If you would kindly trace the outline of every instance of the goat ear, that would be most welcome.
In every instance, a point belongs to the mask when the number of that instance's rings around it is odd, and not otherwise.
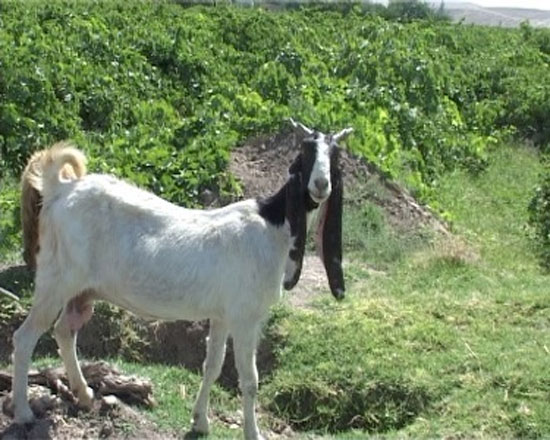
[[[345,285],[342,264],[342,219],[343,197],[343,184],[336,157],[331,164],[331,177],[332,191],[330,197],[321,207],[316,237],[317,251],[324,265],[327,275],[331,291],[334,297],[339,300],[345,297]]]
[[[305,250],[306,234],[307,227],[304,194],[302,187],[302,177],[301,173],[296,173],[291,175],[286,185],[286,217],[289,223],[291,236],[293,241],[286,263],[283,286],[287,290],[291,290],[297,283],[300,277]]]
[[[314,131],[303,124],[295,121],[294,119],[290,118],[290,121],[293,127],[304,137],[312,135]]]
[[[300,153],[294,160],[289,167],[289,174],[293,175],[298,174],[301,172],[302,166],[302,156]]]

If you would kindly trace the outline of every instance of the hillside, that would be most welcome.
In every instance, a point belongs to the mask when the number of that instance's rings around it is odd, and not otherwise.
[[[71,138],[91,157],[91,169],[121,175],[177,203],[198,207],[204,194],[212,191],[227,201],[239,195],[239,186],[227,168],[230,152],[252,136],[279,133],[290,116],[326,132],[350,125],[356,130],[347,147],[411,189],[414,194],[427,202],[441,174],[460,166],[474,171],[483,169],[487,150],[510,134],[530,138],[542,146],[550,137],[546,116],[550,100],[550,77],[547,58],[550,48],[547,32],[474,28],[439,22],[398,22],[356,10],[330,11],[316,7],[275,12],[231,7],[183,7],[168,3],[130,2],[120,6],[107,1],[70,3],[59,0],[51,3],[4,1],[0,37],[0,166],[6,173],[0,207],[5,214],[0,221],[0,250],[16,244],[17,192],[14,183],[31,152],[60,139]]]
[[[491,7],[491,8],[479,6],[473,3],[449,2],[445,2],[445,11],[455,23],[461,21],[467,24],[473,24],[493,26],[512,27],[518,27],[523,22],[528,21],[531,26],[545,28],[550,27],[550,11],[543,10],[516,8],[505,8]]]
[[[520,146],[503,146],[488,158],[489,168],[476,178],[462,170],[444,176],[436,199],[452,217],[453,236],[432,235],[429,231],[414,233],[392,228],[373,204],[347,205],[344,224],[346,271],[349,293],[348,300],[335,304],[322,281],[305,277],[300,282],[313,290],[305,303],[301,293],[289,292],[270,320],[260,351],[260,425],[268,438],[308,438],[328,435],[332,438],[363,438],[370,435],[383,435],[389,438],[415,437],[479,437],[504,438],[545,437],[550,436],[548,338],[550,301],[547,293],[548,277],[540,272],[525,231],[527,213],[524,209],[541,168],[536,150]],[[91,433],[114,439],[145,435],[149,438],[179,438],[188,430],[193,398],[198,388],[206,332],[203,325],[176,323],[154,326],[147,337],[142,323],[114,309],[98,306],[93,319],[79,337],[81,357],[116,357],[108,362],[126,373],[151,379],[157,406],[144,411],[124,406],[108,408],[102,402],[90,413],[75,413],[70,404],[57,399],[32,429],[16,430],[7,416],[0,414],[0,432],[22,438],[55,434],[55,438],[84,438]],[[231,352],[220,381],[213,391],[213,438],[241,438],[240,398],[235,391],[235,373]],[[1,297],[5,338],[25,313]],[[47,336],[38,347],[40,355],[55,356],[55,343]],[[38,366],[60,365],[58,357],[39,360]],[[10,281],[28,286],[28,281],[18,277]],[[156,350],[155,362],[142,360]],[[6,282],[6,270],[0,276]]]
[[[371,435],[392,438],[542,438],[550,436],[549,310],[548,277],[539,266],[535,244],[550,243],[547,207],[550,202],[550,168],[541,161],[550,141],[550,31],[545,28],[472,26],[406,17],[392,19],[354,7],[333,9],[323,6],[277,10],[130,0],[126,2],[54,0],[48,2],[5,0],[1,2],[0,51],[0,284],[22,296],[21,303],[0,297],[0,362],[9,363],[12,333],[28,312],[33,285],[32,276],[21,263],[18,178],[31,153],[61,139],[71,138],[89,157],[91,171],[115,174],[182,206],[204,207],[271,192],[283,178],[297,142],[287,128],[289,116],[328,133],[351,125],[356,131],[347,140],[342,165],[346,182],[344,221],[344,267],[349,296],[337,304],[326,294],[326,283],[313,255],[308,256],[303,281],[272,311],[258,357],[260,369],[259,417],[262,429],[270,438],[363,437]],[[125,410],[100,405],[86,416],[68,400],[52,396],[36,426],[13,427],[7,404],[2,406],[0,437],[96,437],[129,438],[141,435],[181,438],[189,428],[193,399],[199,386],[207,323],[148,323],[114,307],[98,303],[93,320],[79,335],[81,357],[107,359],[124,371],[151,378],[157,407]],[[241,437],[242,412],[230,347],[221,380],[212,393],[213,437]],[[37,366],[59,365],[54,339],[45,334],[36,350]],[[534,210],[535,226],[528,219]]]

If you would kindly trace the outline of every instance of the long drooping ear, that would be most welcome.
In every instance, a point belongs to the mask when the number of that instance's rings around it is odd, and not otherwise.
[[[338,167],[338,149],[331,154],[331,179],[332,191],[330,197],[321,207],[319,215],[319,221],[316,235],[317,251],[325,267],[331,291],[334,297],[339,300],[345,297],[345,287],[342,264],[342,218],[343,196],[343,184],[340,171]]]
[[[307,227],[305,203],[304,202],[304,193],[302,185],[302,177],[301,173],[292,173],[286,184],[286,217],[289,223],[291,236],[293,241],[286,263],[283,286],[287,290],[292,289],[297,283],[300,277],[305,249]]]
[[[302,169],[302,154],[299,154],[294,160],[289,167],[289,171],[288,169],[290,175],[295,175],[300,174],[300,173]]]

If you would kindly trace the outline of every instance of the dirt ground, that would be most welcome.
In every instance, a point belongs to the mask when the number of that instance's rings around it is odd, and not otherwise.
[[[48,388],[41,386],[34,386],[29,388],[29,395],[40,401],[42,411],[34,411],[38,418],[35,423],[27,425],[17,425],[13,423],[11,417],[3,413],[0,417],[0,438],[4,440],[13,439],[26,439],[31,440],[58,439],[62,440],[102,438],[121,439],[145,438],[154,440],[178,438],[176,433],[159,429],[156,425],[145,417],[135,408],[123,403],[111,404],[103,400],[96,401],[91,411],[82,411],[57,396],[53,395]],[[0,399],[3,403],[7,398],[3,396]],[[40,405],[33,405],[34,409]]]
[[[92,408],[85,411],[80,408],[76,399],[69,389],[67,377],[63,368],[46,368],[39,371],[33,370],[29,371],[29,402],[34,413],[37,418],[36,422],[22,425],[12,423],[13,409],[11,396],[8,392],[11,387],[12,376],[10,371],[0,370],[0,403],[2,410],[0,417],[0,439],[38,439],[111,438],[117,439],[126,438],[135,438],[138,434],[150,439],[175,438],[170,432],[162,432],[150,421],[134,408],[138,406],[147,407],[154,405],[152,384],[149,380],[131,376],[125,376],[106,362],[98,361],[80,363],[88,384],[94,391],[94,403]]]
[[[392,180],[374,164],[347,151],[344,146],[340,151],[340,160],[345,190],[344,200],[347,205],[369,201],[382,208],[390,225],[399,230],[408,231],[427,227],[444,234],[448,233],[448,226],[427,207],[422,205],[411,196],[407,190]],[[232,152],[229,169],[241,182],[245,198],[251,197],[268,196],[277,188],[283,185],[288,175],[288,168],[298,153],[300,138],[292,131],[285,131],[274,135],[257,137],[250,139]]]
[[[12,424],[6,394],[0,396],[3,410],[0,414],[0,439],[69,439],[100,438],[121,439],[132,438],[163,439],[178,438],[174,432],[159,431],[157,427],[134,408],[125,404],[110,405],[99,399],[91,412],[82,412],[54,394],[47,388],[35,386],[32,393],[42,397],[43,404],[39,409],[39,420],[31,426],[19,426]],[[369,201],[382,207],[389,224],[401,231],[428,227],[447,235],[447,227],[431,211],[414,200],[409,193],[389,179],[374,166],[342,149],[341,162],[346,194],[345,201],[347,205]],[[268,196],[285,182],[288,167],[297,153],[299,140],[291,130],[276,135],[256,137],[233,151],[229,169],[241,182],[245,197]],[[144,333],[152,349],[143,355],[146,360],[181,365],[199,372],[205,353],[205,337],[208,331],[208,322],[191,323],[177,322],[146,325]],[[301,280],[293,290],[285,294],[285,300],[295,307],[308,307],[318,295],[329,295],[327,279],[322,262],[313,253],[305,256]],[[106,345],[104,335],[105,323],[92,320],[79,335],[80,352],[85,357],[116,356],[120,353]],[[0,267],[0,285],[16,292],[23,286],[32,282],[28,271],[22,266]],[[24,313],[20,313],[11,322],[0,322],[0,362],[8,362],[12,347],[11,336],[23,319]],[[276,365],[269,342],[265,342],[259,347],[258,360],[260,375],[266,374]],[[236,388],[237,377],[233,363],[232,349],[229,344],[227,357],[220,379],[222,386]],[[55,353],[55,345],[46,343],[45,353]],[[280,437],[279,433],[272,433],[271,437]]]
[[[388,223],[396,230],[406,232],[428,228],[444,235],[449,235],[448,226],[427,207],[418,202],[401,186],[389,178],[375,165],[347,151],[344,146],[340,152],[340,165],[342,170],[345,192],[345,205],[359,204],[368,201],[382,208]],[[241,182],[244,198],[270,196],[276,188],[283,185],[288,175],[288,168],[298,153],[301,139],[294,131],[290,130],[273,135],[268,135],[252,138],[233,151],[228,169]],[[315,297],[329,292],[327,279],[322,261],[310,252],[305,257],[300,282],[285,297],[293,306],[307,307]]]

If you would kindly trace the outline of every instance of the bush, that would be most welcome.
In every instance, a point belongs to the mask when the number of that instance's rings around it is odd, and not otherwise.
[[[430,19],[422,20],[424,4],[391,6],[395,9],[403,8],[410,20],[387,20],[378,9],[309,7],[275,11],[231,7],[181,6],[171,3],[134,0],[127,2],[55,0],[48,2],[6,0],[0,4],[0,169],[11,169],[16,179],[33,151],[65,138],[73,138],[91,158],[91,169],[113,173],[131,180],[176,203],[189,206],[199,206],[200,194],[206,189],[225,195],[238,195],[238,185],[226,170],[230,150],[249,136],[279,130],[288,116],[325,131],[352,125],[356,130],[347,147],[371,160],[393,177],[400,177],[427,199],[442,173],[460,166],[477,172],[485,167],[487,149],[512,132],[535,138],[541,145],[548,140],[547,116],[550,73],[547,68],[549,32],[545,30],[468,27]]]
[[[485,146],[512,124],[523,134],[546,137],[544,119],[548,99],[541,84],[550,83],[546,67],[546,33],[467,27],[417,18],[429,17],[425,3],[393,3],[386,11],[416,19],[409,23],[387,20],[355,7],[345,11],[310,8],[277,12],[229,7],[182,7],[174,4],[133,1],[121,4],[103,1],[74,3],[58,0],[49,3],[5,1],[2,6],[2,27],[0,31],[0,136],[1,166],[20,171],[32,151],[67,136],[79,140],[95,158],[120,172],[128,162],[128,148],[165,150],[151,166],[134,170],[130,177],[174,201],[193,204],[202,186],[233,190],[224,176],[228,150],[253,133],[277,130],[289,115],[324,130],[352,124],[358,132],[349,144],[394,175],[410,172],[420,175],[419,186],[431,186],[441,172],[458,165],[483,167]],[[203,150],[210,150],[199,159],[209,171],[179,192],[166,183],[180,167],[194,165]],[[147,175],[158,164],[157,177]]]
[[[529,221],[532,228],[532,232],[534,245],[540,259],[541,266],[550,272],[550,162],[547,158],[545,168],[540,178],[540,182],[536,189],[529,205]]]

